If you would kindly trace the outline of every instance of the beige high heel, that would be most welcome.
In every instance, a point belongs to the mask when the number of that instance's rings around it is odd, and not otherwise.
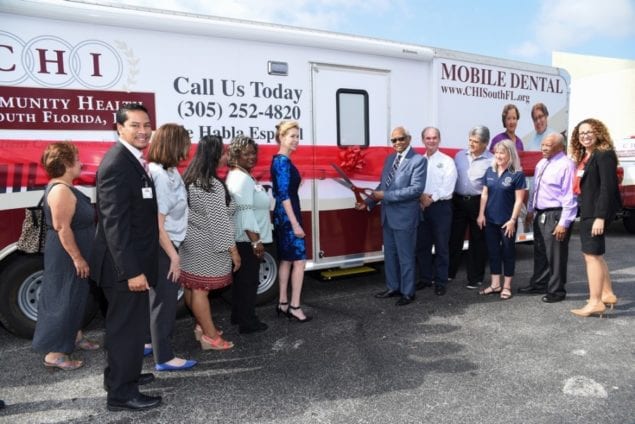
[[[589,306],[588,303],[585,307],[578,309],[572,309],[571,312],[575,315],[581,317],[589,317],[593,315],[599,315],[600,318],[602,318],[606,310],[606,306],[602,303],[595,306]]]
[[[605,305],[611,309],[614,309],[615,305],[618,303],[618,299],[615,294],[610,294],[612,295],[602,296],[602,301]]]

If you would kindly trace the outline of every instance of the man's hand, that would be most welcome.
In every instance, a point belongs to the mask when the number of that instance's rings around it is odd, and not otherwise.
[[[433,200],[431,195],[426,193],[423,193],[420,197],[420,205],[422,209],[423,209],[429,206],[433,203]]]
[[[534,216],[534,212],[527,212],[525,219],[525,227],[530,229],[533,222]]]
[[[565,237],[567,229],[563,226],[561,225],[557,225],[554,230],[552,234],[554,236],[557,241],[563,241]]]
[[[382,200],[384,197],[384,191],[380,190],[374,190],[373,192],[372,190],[371,198],[375,201],[377,202]]]
[[[146,278],[144,274],[139,275],[128,279],[129,290],[135,292],[139,292],[149,290],[149,285]]]

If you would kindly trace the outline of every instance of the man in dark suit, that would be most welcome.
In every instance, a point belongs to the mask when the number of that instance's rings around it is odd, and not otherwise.
[[[426,179],[427,160],[410,147],[411,135],[402,127],[397,127],[392,131],[390,139],[395,151],[385,161],[380,182],[370,198],[355,205],[357,210],[371,209],[381,202],[381,217],[383,232],[385,275],[387,289],[375,295],[380,299],[402,295],[396,304],[402,306],[411,303],[415,297],[415,251],[417,236],[417,229],[420,217],[419,199],[424,190]]]
[[[103,289],[109,303],[106,318],[105,347],[107,351],[107,366],[104,373],[104,385],[108,392],[107,403],[108,410],[139,410],[153,408],[161,403],[161,396],[148,396],[139,392],[138,386],[154,380],[153,374],[141,374],[145,336],[149,325],[148,289],[156,283],[159,232],[157,216],[158,210],[153,182],[145,169],[146,165],[142,153],[149,143],[152,131],[149,115],[145,107],[139,104],[126,104],[118,111],[116,117],[119,140],[105,155],[98,169],[96,186],[97,198],[98,223],[90,265],[91,276]]]

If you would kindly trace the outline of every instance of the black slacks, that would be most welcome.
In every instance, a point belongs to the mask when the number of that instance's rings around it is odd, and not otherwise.
[[[232,287],[232,321],[242,327],[247,327],[252,325],[259,320],[255,314],[255,307],[259,282],[259,277],[260,261],[254,254],[251,243],[247,242],[237,242],[236,244],[241,260],[241,266],[234,276]]]
[[[126,401],[138,395],[138,380],[141,373],[143,362],[144,339],[149,325],[148,291],[134,292],[127,290],[127,283],[117,282],[115,287],[104,287],[104,292],[109,303],[105,323],[106,328],[105,343],[105,348],[107,355],[107,366],[104,372],[104,381],[108,389],[108,400],[115,401]]]
[[[469,227],[469,246],[467,254],[467,279],[469,283],[474,283],[483,282],[487,257],[487,251],[484,236],[484,232],[479,227],[476,221],[478,217],[480,205],[480,196],[462,196],[454,194],[452,201],[453,209],[450,243],[450,259],[448,275],[451,278],[455,278],[461,262],[462,250],[466,231]]]
[[[533,226],[534,238],[534,259],[533,274],[530,280],[530,285],[539,288],[546,288],[547,293],[560,296],[566,295],[565,287],[567,276],[568,247],[571,234],[571,225],[567,230],[565,237],[562,241],[558,241],[552,234],[557,225],[561,215],[561,210],[553,210],[551,211],[536,212],[534,216]]]

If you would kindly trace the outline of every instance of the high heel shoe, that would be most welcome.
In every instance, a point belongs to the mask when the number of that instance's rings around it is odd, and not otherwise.
[[[200,341],[202,350],[226,350],[230,349],[234,347],[233,343],[224,339],[219,335],[213,339],[202,333]]]
[[[282,309],[282,306],[287,306],[288,304],[288,302],[283,302],[285,303],[279,303],[276,307],[276,311],[278,319],[279,318],[281,313],[284,316],[288,316],[289,312],[288,306],[286,310]]]
[[[570,311],[575,315],[581,317],[588,317],[592,315],[598,315],[601,319],[604,314],[606,310],[605,304],[601,303],[595,306],[589,306],[588,303],[585,307],[578,309],[574,309]]]
[[[605,305],[611,309],[614,309],[615,306],[618,302],[618,298],[614,295],[616,294],[610,294],[612,295],[602,296],[602,301]]]
[[[292,312],[292,311],[296,310],[300,310],[302,308],[299,306],[295,307],[291,305],[290,305],[288,310],[287,313],[289,320],[295,320],[301,323],[305,323],[311,321],[312,317],[305,314],[305,318],[301,319]]]
[[[199,342],[203,333],[201,326],[197,324],[193,330],[195,338]],[[223,335],[223,331],[217,327],[215,327],[218,335]]]

